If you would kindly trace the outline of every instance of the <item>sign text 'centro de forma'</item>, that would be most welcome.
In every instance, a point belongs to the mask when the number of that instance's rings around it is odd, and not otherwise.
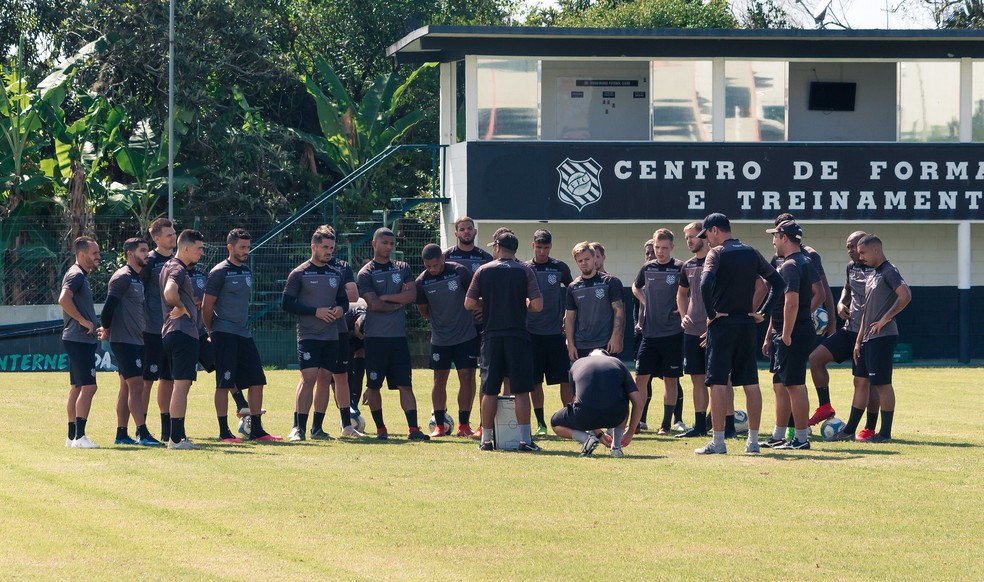
[[[679,144],[539,143],[468,143],[468,212],[478,218],[533,220],[572,220],[693,219],[715,211],[742,219],[770,220],[779,212],[789,211],[806,220],[980,220],[984,194],[984,148],[976,144],[884,144],[814,145]]]

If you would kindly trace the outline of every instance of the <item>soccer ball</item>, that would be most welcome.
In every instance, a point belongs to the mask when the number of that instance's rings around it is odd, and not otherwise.
[[[251,417],[247,415],[241,418],[239,423],[238,432],[244,436],[244,437],[249,438],[251,433]]]
[[[822,423],[820,431],[822,438],[826,441],[832,440],[835,435],[842,430],[845,424],[840,418],[830,418]]]
[[[735,428],[737,433],[747,433],[749,428],[748,421],[748,416],[746,412],[742,410],[735,410],[734,415],[735,424]]]
[[[449,435],[453,433],[454,427],[454,423],[453,419],[449,413],[445,412],[444,427],[445,433]],[[429,427],[432,433],[436,429],[436,421],[433,411],[429,421]]]
[[[350,414],[351,426],[359,432],[364,432],[366,427],[366,421],[364,417],[360,414]]]
[[[820,335],[824,333],[829,323],[829,315],[827,311],[821,307],[816,310],[812,315],[812,318],[816,334]]]

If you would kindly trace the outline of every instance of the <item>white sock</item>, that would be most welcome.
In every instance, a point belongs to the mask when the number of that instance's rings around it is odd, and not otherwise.
[[[589,439],[589,435],[586,432],[578,430],[572,430],[572,438],[582,445]]]
[[[723,431],[719,432],[715,431],[713,433],[713,443],[716,445],[725,446],[725,432]]]
[[[747,441],[750,442],[757,442],[759,438],[759,430],[753,430],[749,429],[748,434]]]
[[[775,440],[783,440],[785,437],[786,427],[781,427],[776,425],[773,432],[772,439]]]
[[[493,439],[493,428],[489,428],[483,427],[482,432],[482,443],[491,443]]]
[[[808,429],[795,429],[794,437],[796,441],[805,442],[808,440]]]
[[[613,439],[612,449],[621,449],[621,440],[624,435],[626,430],[626,428],[614,427],[611,432]]]

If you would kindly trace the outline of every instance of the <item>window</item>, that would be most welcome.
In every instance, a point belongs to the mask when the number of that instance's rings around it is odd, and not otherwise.
[[[480,59],[477,66],[478,125],[479,139],[485,140],[504,139],[518,140],[523,139],[536,139],[538,132],[538,61],[525,59]]]
[[[712,61],[652,61],[650,65],[651,69],[653,141],[678,141],[697,142],[710,141],[712,137],[711,110],[712,70]]]
[[[725,63],[726,86],[725,91],[725,141],[736,142],[786,141],[786,63],[765,61],[729,61]]]
[[[959,89],[960,67],[959,62],[901,62],[899,72],[899,142],[956,142],[959,138]]]

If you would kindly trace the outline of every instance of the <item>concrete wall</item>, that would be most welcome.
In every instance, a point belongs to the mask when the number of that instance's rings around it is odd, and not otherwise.
[[[895,141],[897,137],[897,63],[845,63],[789,62],[788,141]],[[813,81],[856,83],[855,110],[850,112],[838,111],[812,111],[808,109],[810,85]]]

